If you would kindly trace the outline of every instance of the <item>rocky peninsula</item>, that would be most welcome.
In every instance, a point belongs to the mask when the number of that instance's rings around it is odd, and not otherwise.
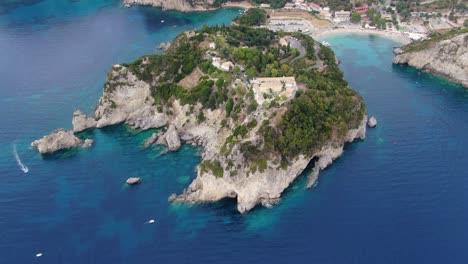
[[[214,26],[181,34],[173,41],[166,54],[144,56],[132,63],[114,65],[109,72],[102,95],[92,118],[75,111],[73,121],[74,131],[123,123],[134,129],[143,130],[161,128],[146,140],[145,145],[159,144],[167,146],[167,151],[177,151],[181,144],[203,145],[202,160],[197,167],[197,178],[180,194],[174,194],[168,199],[172,202],[213,202],[227,197],[237,199],[238,211],[242,213],[250,210],[259,204],[268,206],[279,202],[282,193],[309,165],[313,167],[309,185],[314,183],[319,173],[343,153],[344,143],[365,138],[367,118],[365,105],[361,96],[349,87],[338,67],[332,50],[314,41],[311,37],[297,33],[291,34],[303,46],[302,52],[284,44],[285,40],[276,33],[268,30],[240,26],[220,27]]]
[[[455,29],[442,34],[436,33],[429,39],[413,43],[394,50],[395,55],[394,64],[407,64],[418,69],[446,78],[449,80],[462,85],[468,89],[468,28],[463,29]]]
[[[220,7],[220,2],[213,0],[124,0],[124,5],[128,7],[136,5],[145,5],[157,7],[161,7],[164,10],[175,10],[184,12],[203,11],[213,10]]]

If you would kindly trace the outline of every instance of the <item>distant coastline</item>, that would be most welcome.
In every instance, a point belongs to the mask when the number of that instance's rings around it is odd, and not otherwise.
[[[255,7],[248,1],[243,1],[239,2],[227,2],[222,5],[223,8],[232,8],[237,7],[235,8],[249,9]]]
[[[334,35],[351,34],[374,35],[378,35],[383,37],[388,38],[401,43],[402,44],[406,44],[411,43],[411,42],[410,38],[403,34],[395,32],[383,31],[374,30],[368,29],[363,29],[343,28],[340,28],[336,29],[332,29],[316,33],[311,35],[313,38],[318,40],[327,37]]]

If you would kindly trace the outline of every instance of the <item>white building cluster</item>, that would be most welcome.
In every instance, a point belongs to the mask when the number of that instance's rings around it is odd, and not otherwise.
[[[286,6],[285,4],[284,9],[296,9],[319,13],[322,9],[318,4],[311,2],[306,3],[304,0],[295,0],[294,2],[290,3],[286,3]]]
[[[233,69],[234,65],[231,61],[224,61],[219,57],[213,57],[212,60],[212,65],[217,68],[223,71],[230,71]]]

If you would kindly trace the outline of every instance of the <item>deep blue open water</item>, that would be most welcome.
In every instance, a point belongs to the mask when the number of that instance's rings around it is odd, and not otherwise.
[[[378,127],[369,131],[365,141],[348,145],[343,156],[321,175],[319,183],[314,189],[305,190],[305,177],[300,178],[286,193],[281,204],[270,209],[257,209],[245,215],[238,214],[232,201],[203,205],[169,205],[166,198],[172,193],[182,191],[194,177],[194,168],[200,160],[199,149],[186,146],[178,152],[160,156],[160,148],[144,149],[141,144],[151,132],[133,131],[122,125],[89,132],[96,144],[92,148],[43,157],[29,147],[30,142],[59,127],[71,128],[71,114],[76,107],[90,113],[98,100],[107,71],[112,64],[130,61],[144,54],[154,52],[160,42],[169,41],[181,31],[207,24],[228,24],[238,14],[238,10],[223,10],[208,13],[184,14],[149,8],[122,8],[118,0],[83,0],[79,1],[33,0],[14,1],[6,0],[0,6],[0,263],[326,263],[467,263],[468,259],[468,136],[468,93],[461,87],[406,67],[392,65],[392,49],[397,43],[379,37],[347,35],[327,38],[342,62],[341,66],[350,85],[364,96],[370,114],[378,117]],[[143,184],[131,188],[124,186],[125,179],[135,175],[143,177]],[[15,145],[21,161],[30,169],[28,174],[23,173],[15,160],[14,151]],[[157,220],[154,224],[144,224],[151,219]],[[42,257],[34,257],[41,251]]]

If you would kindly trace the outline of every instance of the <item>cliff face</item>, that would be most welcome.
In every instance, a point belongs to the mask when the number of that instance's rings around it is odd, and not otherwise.
[[[175,10],[184,12],[199,11],[205,11],[214,9],[215,0],[124,0],[124,6],[141,5],[147,5],[156,7],[160,7],[164,10]]]
[[[394,59],[394,64],[407,64],[414,67],[446,78],[454,82],[461,84],[468,89],[468,33],[464,33],[432,43],[427,42],[426,47],[419,49],[412,48],[411,44],[395,50],[396,55]],[[425,44],[423,41],[421,44]]]
[[[251,173],[250,168],[246,166],[244,157],[236,149],[233,155],[226,158],[222,156],[218,149],[209,147],[203,156],[203,160],[217,160],[222,164],[227,164],[231,161],[238,168],[235,173],[229,172],[222,177],[218,177],[209,172],[204,172],[199,166],[197,169],[197,177],[181,195],[174,195],[170,197],[170,201],[192,202],[192,203],[217,201],[228,197],[237,199],[237,210],[242,213],[249,211],[258,204],[268,207],[279,202],[282,193],[304,170],[314,158],[318,158],[312,173],[309,177],[308,187],[312,186],[317,180],[319,172],[327,167],[336,159],[342,155],[343,151],[343,147],[346,142],[351,142],[357,139],[364,139],[366,131],[366,116],[363,120],[358,128],[350,130],[343,141],[338,143],[328,143],[318,151],[311,155],[300,155],[286,168],[280,168],[268,160],[266,170]]]

